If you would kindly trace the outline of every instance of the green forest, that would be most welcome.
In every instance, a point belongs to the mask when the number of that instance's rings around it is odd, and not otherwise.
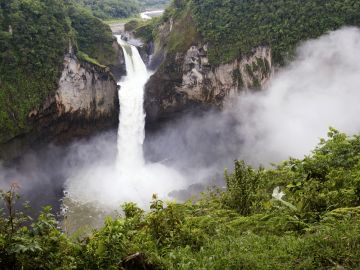
[[[78,4],[90,10],[93,14],[95,16],[99,18],[104,19],[125,18],[137,15],[140,11],[155,9],[163,8],[171,1],[167,0],[100,0],[73,0]]]
[[[96,0],[76,0],[76,3],[90,10],[93,14],[95,16],[102,19],[119,18],[124,18],[132,16],[138,13],[140,9],[139,3],[135,0],[104,0],[100,1]]]
[[[16,0],[12,1],[0,0],[0,119],[0,143],[4,142],[19,134],[29,131],[30,127],[28,119],[29,112],[39,107],[48,95],[56,89],[62,68],[64,54],[69,51],[69,45],[76,51],[85,53],[100,63],[106,65],[114,61],[115,52],[112,47],[113,38],[110,28],[95,17],[90,12],[67,1],[49,0]]]
[[[255,46],[264,45],[271,46],[275,63],[284,64],[300,41],[318,37],[328,31],[334,30],[346,25],[360,26],[360,2],[356,0],[331,0],[327,1],[315,0],[273,0],[269,1],[237,0],[220,1],[214,0],[191,0],[198,29],[206,40],[211,44],[210,53],[211,61],[215,63],[225,62],[250,52]]]
[[[69,49],[69,44],[73,47],[79,58],[89,62],[107,66],[113,64],[115,57],[115,52],[111,45],[114,40],[109,26],[104,23],[99,19],[114,18],[121,18],[131,16],[140,11],[140,6],[145,8],[149,5],[156,5],[165,1],[147,1],[140,4],[131,0],[88,1],[46,0],[0,0],[0,144],[14,137],[30,131],[31,127],[28,116],[31,111],[37,110],[47,96],[56,89],[60,75],[64,55]]]
[[[138,0],[141,8],[142,10],[151,9],[157,9],[166,7],[170,2],[171,4],[171,0]]]
[[[302,41],[312,38],[316,38],[329,31],[338,29],[344,26],[360,26],[360,2],[356,0],[331,0],[327,1],[315,0],[273,0],[269,1],[253,0],[229,0],[225,1],[211,0],[174,0],[171,5],[166,11],[161,21],[150,22],[153,28],[153,38],[156,39],[156,26],[173,18],[181,20],[187,17],[182,23],[185,32],[176,32],[170,45],[178,42],[178,40],[187,36],[191,43],[193,37],[192,33],[188,34],[185,30],[196,26],[196,31],[200,34],[203,40],[209,44],[209,59],[211,63],[216,64],[227,63],[234,59],[250,53],[252,49],[258,46],[271,46],[274,64],[283,65],[291,58],[297,45]]]
[[[61,226],[64,217],[55,216],[50,206],[45,206],[38,217],[31,216],[31,202],[22,205],[21,190],[15,183],[8,190],[0,190],[0,269],[8,270],[47,269],[215,269],[270,269],[356,269],[360,269],[360,135],[348,135],[330,127],[327,138],[321,139],[314,150],[302,159],[290,158],[269,168],[251,166],[240,160],[234,161],[234,171],[224,171],[224,188],[212,187],[197,197],[182,203],[161,200],[154,193],[147,212],[131,202],[119,206],[119,215],[105,219],[101,228],[85,232],[82,227],[72,234],[65,233]],[[101,66],[110,66],[114,60],[113,37],[110,28],[103,19],[130,17],[147,8],[157,8],[168,2],[160,0],[137,1],[133,0],[0,0],[0,144],[31,130],[29,112],[40,107],[45,98],[57,88],[65,54],[72,48],[79,59]],[[168,55],[176,55],[201,39],[209,44],[208,54],[211,64],[225,63],[250,53],[254,47],[264,45],[272,47],[274,65],[285,65],[293,55],[295,48],[301,41],[318,37],[327,32],[348,25],[360,26],[360,2],[356,0],[223,0],[173,0],[163,17],[144,22],[132,22],[135,33],[149,41],[159,38],[157,31],[162,24],[175,18],[174,28],[166,44]]]
[[[106,218],[103,227],[88,234],[75,233],[71,235],[64,234],[59,228],[59,224],[50,212],[50,208],[46,207],[36,220],[30,219],[25,212],[16,211],[17,195],[16,184],[8,191],[1,192],[4,207],[1,212],[0,225],[0,269],[9,269],[270,269],[360,269],[360,136],[349,137],[333,128],[328,131],[328,139],[322,139],[314,151],[303,159],[289,159],[269,169],[251,167],[240,161],[235,161],[235,169],[233,173],[225,173],[226,189],[213,188],[202,194],[201,198],[181,203],[160,201],[154,194],[149,213],[145,212],[130,202],[122,205],[123,214],[113,218]]]

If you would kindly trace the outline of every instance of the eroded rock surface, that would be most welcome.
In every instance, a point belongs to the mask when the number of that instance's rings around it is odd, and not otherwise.
[[[98,67],[92,67],[86,63],[82,63],[72,56],[66,55],[64,62],[64,69],[61,76],[58,89],[55,95],[55,100],[57,108],[57,113],[59,117],[66,114],[74,114],[85,119],[97,119],[111,117],[117,110],[116,106],[117,92],[116,84],[113,77],[109,74],[108,70]]]
[[[249,54],[237,59],[230,63],[218,65],[213,65],[209,62],[207,44],[200,44],[192,46],[184,53],[178,53],[172,58],[167,57],[160,68],[151,78],[146,87],[145,102],[145,108],[147,115],[148,121],[153,122],[157,121],[161,119],[171,118],[171,114],[191,109],[195,107],[216,107],[221,108],[226,101],[240,91],[247,89],[260,90],[268,83],[272,73],[272,68],[271,49],[268,47],[260,46],[256,48]]]
[[[83,137],[110,128],[116,128],[118,124],[119,105],[118,104],[118,87],[115,78],[108,68],[94,65],[84,61],[80,61],[74,54],[70,53],[64,57],[64,67],[59,81],[59,85],[58,89],[49,95],[43,103],[39,110],[34,110],[29,113],[28,120],[31,125],[32,129],[27,133],[14,138],[5,144],[0,146],[0,158],[9,159],[19,156],[24,151],[32,146],[48,142],[66,142],[77,137]]]

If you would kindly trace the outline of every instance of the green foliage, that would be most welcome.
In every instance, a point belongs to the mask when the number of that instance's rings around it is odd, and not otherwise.
[[[267,59],[260,58],[256,58],[257,64],[258,68],[259,67],[262,74],[268,74],[270,71],[270,65]]]
[[[145,42],[143,43],[148,43],[154,40],[157,34],[157,27],[159,26],[160,22],[160,18],[155,17],[157,18],[153,18],[150,20],[145,21],[141,19],[137,19],[131,20],[125,24],[124,29],[125,27],[125,31],[132,31],[136,37],[140,38]]]
[[[124,29],[126,31],[132,31],[139,27],[140,24],[141,26],[141,21],[139,20],[134,19],[132,20],[131,20],[125,24]]]
[[[236,209],[240,214],[244,215],[248,215],[252,213],[252,209],[256,203],[256,199],[254,196],[258,187],[261,171],[255,171],[252,167],[248,166],[242,161],[235,161],[235,168],[233,174],[229,175],[225,171],[225,178],[228,192],[225,195],[225,200],[226,204],[232,208]]]
[[[16,136],[31,130],[31,121],[28,114],[33,110],[38,110],[46,97],[56,89],[58,84],[65,54],[71,45],[89,56],[87,60],[91,58],[103,65],[112,64],[115,59],[115,52],[112,47],[113,40],[110,28],[87,12],[78,8],[67,1],[60,0],[18,0],[10,1],[0,0],[0,123],[0,144],[7,141]]]
[[[40,103],[49,92],[55,88],[58,79],[64,53],[69,43],[71,36],[70,26],[65,13],[65,7],[62,1],[48,0],[39,0],[33,1],[18,0],[14,1],[1,1],[0,3],[3,14],[0,18],[1,32],[0,36],[1,40],[0,44],[0,142],[12,137],[21,131],[27,130],[29,127],[26,122],[28,113]]]
[[[90,57],[86,54],[80,51],[78,51],[77,55],[79,58],[80,59],[87,62],[100,67],[105,68],[106,66],[100,64],[97,60]]]
[[[119,269],[115,266],[121,262],[121,258],[126,254],[125,246],[126,236],[124,228],[124,221],[119,219],[115,220],[111,218],[107,218],[104,227],[99,231],[94,233],[88,240],[86,246],[86,253],[84,254],[86,259],[85,263],[86,265],[85,269]]]
[[[141,9],[143,10],[152,9],[159,9],[163,8],[171,2],[170,0],[139,0],[139,4]]]
[[[118,18],[128,18],[137,15],[140,11],[145,10],[157,9],[164,8],[169,2],[169,0],[100,0],[102,1],[94,0],[73,0],[76,4],[80,5],[90,11],[96,17],[105,20],[113,19]]]
[[[258,1],[248,0],[230,0],[226,1],[210,0],[191,0],[193,8],[192,9],[199,32],[210,43],[209,52],[210,61],[216,64],[230,61],[240,56],[251,52],[252,48],[262,45],[270,45],[273,51],[274,63],[283,64],[287,57],[291,55],[300,41],[318,37],[328,31],[337,29],[345,25],[360,25],[360,3],[356,0],[350,0],[346,1],[340,0],[321,1],[307,0],[303,1],[285,0]]]
[[[138,13],[140,9],[139,4],[136,0],[104,0],[100,1],[94,0],[73,0],[78,4],[84,7],[90,11],[94,16],[102,19],[121,18],[125,18],[130,17]]]
[[[78,8],[75,6],[70,6],[68,10],[69,17],[71,21],[71,25],[76,33],[78,49],[103,65],[108,65],[113,64],[116,59],[114,55],[114,51],[112,47],[114,40],[110,27],[97,18],[93,17],[90,12],[84,9]]]
[[[262,269],[359,269],[360,261],[360,159],[360,136],[349,137],[331,128],[328,141],[323,138],[312,154],[300,160],[291,159],[269,169],[256,169],[236,160],[234,173],[225,173],[227,189],[213,189],[203,194],[202,198],[196,202],[176,203],[164,202],[154,195],[147,213],[132,203],[122,205],[124,217],[106,218],[104,226],[84,238],[72,240],[60,231],[54,218],[46,207],[35,222],[16,210],[16,184],[7,192],[1,192],[5,208],[0,214],[0,269],[7,269]],[[277,186],[286,194],[279,197],[273,189]]]
[[[166,43],[166,49],[167,53],[174,56],[177,52],[184,52],[192,45],[196,44],[200,37],[195,25],[191,9],[190,2],[186,1],[179,0],[171,2],[173,3],[167,8],[162,16],[143,23],[134,30],[135,35],[141,38],[146,42],[152,41],[160,43]],[[159,29],[162,24],[170,21],[172,19],[172,31],[170,31],[169,36],[164,37]],[[172,62],[171,57],[167,57],[168,60]],[[170,66],[166,62],[164,66]]]
[[[350,207],[357,207],[360,203],[360,178],[359,174],[360,162],[360,136],[354,136],[350,138],[334,129],[330,129],[328,134],[329,140],[322,139],[320,143],[310,156],[305,157],[303,160],[291,159],[280,164],[275,169],[267,170],[262,169],[256,170],[238,161],[235,162],[235,172],[231,175],[226,175],[228,192],[225,193],[224,202],[229,206],[242,214],[249,214],[252,205],[257,205],[253,208],[255,213],[269,210],[274,206],[283,208],[287,205],[274,201],[269,205],[269,196],[275,187],[280,187],[286,194],[286,202],[296,206],[298,217],[311,222],[319,220],[326,213],[337,208]]]
[[[0,268],[5,270],[10,269],[76,269],[76,263],[75,259],[76,253],[76,246],[63,234],[57,228],[57,223],[54,217],[51,213],[51,207],[45,207],[43,211],[35,221],[25,214],[17,210],[16,202],[18,198],[16,194],[17,187],[14,183],[9,191],[0,193],[5,205],[7,213],[0,211]]]

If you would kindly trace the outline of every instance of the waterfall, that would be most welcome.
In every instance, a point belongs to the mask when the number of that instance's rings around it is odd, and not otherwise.
[[[117,148],[118,153],[116,168],[121,172],[125,172],[136,167],[140,167],[144,165],[143,150],[145,120],[145,116],[143,108],[144,96],[144,87],[150,75],[136,47],[127,43],[121,39],[121,36],[116,36],[119,44],[120,44],[123,50],[125,58],[126,70],[127,73],[125,78],[117,83],[120,85],[119,95],[120,107],[119,123]]]
[[[154,193],[158,194],[160,198],[168,198],[171,191],[176,190],[183,189],[187,180],[176,170],[161,163],[146,163],[143,152],[143,145],[145,137],[145,115],[143,107],[144,99],[144,87],[151,74],[147,70],[136,47],[129,44],[122,40],[120,36],[116,36],[118,42],[121,46],[123,50],[126,64],[126,76],[117,83],[120,85],[119,96],[120,109],[119,120],[119,127],[117,137],[117,153],[116,162],[112,158],[108,164],[107,159],[103,160],[101,159],[107,155],[105,146],[103,156],[96,156],[95,161],[76,170],[66,181],[66,197],[81,204],[89,204],[93,207],[110,210],[116,210],[123,202],[135,202],[145,209],[149,207],[149,202]],[[112,142],[101,142],[105,145]]]

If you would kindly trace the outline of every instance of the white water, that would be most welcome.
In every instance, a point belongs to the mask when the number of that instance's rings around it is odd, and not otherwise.
[[[143,145],[145,134],[145,115],[143,107],[144,97],[144,87],[150,75],[143,62],[136,47],[127,43],[117,36],[118,43],[122,46],[125,58],[127,74],[125,78],[117,83],[121,86],[119,92],[120,108],[119,125],[117,147],[118,154],[116,160],[111,164],[103,163],[100,159],[97,164],[92,164],[79,169],[76,174],[69,178],[66,183],[66,190],[69,198],[81,203],[95,203],[97,207],[104,209],[118,209],[119,205],[125,202],[135,202],[140,206],[144,208],[148,208],[152,195],[156,193],[161,199],[168,198],[169,192],[178,189],[183,189],[186,185],[186,181],[178,172],[160,163],[147,164],[144,159],[143,152]]]
[[[127,43],[121,39],[121,36],[117,36],[118,43],[122,46],[124,54],[127,73],[125,79],[117,83],[121,86],[119,93],[120,109],[117,150],[118,148],[117,169],[122,173],[126,173],[129,168],[140,167],[144,165],[143,150],[143,144],[145,136],[144,132],[145,122],[145,116],[143,108],[144,96],[143,89],[150,75],[136,47]]]

